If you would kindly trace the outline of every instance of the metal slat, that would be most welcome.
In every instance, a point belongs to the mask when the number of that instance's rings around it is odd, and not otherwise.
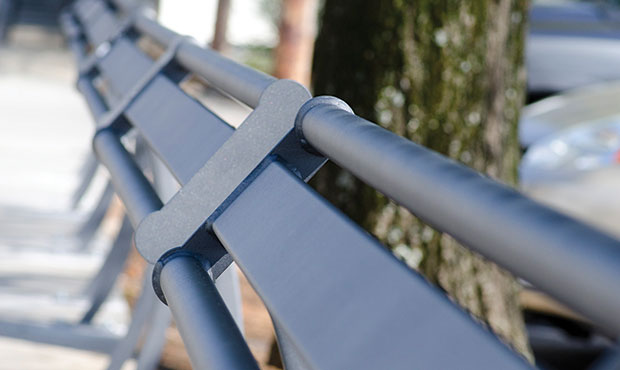
[[[126,111],[126,116],[134,127],[138,128],[150,147],[167,166],[180,183],[185,184],[230,137],[233,133],[234,129],[195,100],[187,95],[175,84],[164,76],[157,76],[136,99]]]
[[[398,261],[375,240],[336,210],[280,164],[276,162],[269,165],[239,197],[214,221],[213,230],[233,257],[263,300],[278,326],[306,363],[320,369],[404,369],[419,368],[520,369],[528,367],[526,363],[475,322],[420,276]]]
[[[120,26],[121,24],[120,20],[110,10],[106,10],[101,12],[92,20],[82,24],[90,44],[95,48],[109,39]]]
[[[110,50],[100,61],[97,65],[100,72],[105,78],[113,93],[119,99],[134,88],[144,75],[154,63],[152,59],[146,55],[131,41],[124,36],[115,41]]]
[[[310,94],[299,84],[286,80],[279,80],[273,84],[263,93],[259,107],[252,112],[234,133],[191,179],[164,207],[161,211],[148,216],[141,224],[136,233],[136,245],[143,250],[142,255],[150,261],[155,261],[173,246],[184,245],[197,231],[204,230],[202,226],[254,171],[279,145],[287,142],[286,137],[295,139],[293,131],[295,118],[300,107],[310,98]],[[323,162],[323,158],[309,155],[298,145],[283,146],[280,153],[283,158],[298,156],[307,159],[296,163],[296,169],[306,177]],[[161,233],[162,228],[166,228],[167,232]],[[173,123],[179,117],[173,117]],[[209,196],[201,196],[207,192]]]
[[[95,0],[87,1],[81,0],[83,1],[77,1],[73,7],[74,12],[79,21],[84,25],[88,24],[106,10],[106,6],[104,2]]]

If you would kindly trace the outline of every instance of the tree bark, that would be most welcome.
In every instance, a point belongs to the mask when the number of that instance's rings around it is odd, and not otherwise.
[[[311,72],[312,58],[316,28],[317,0],[284,0],[282,4],[279,31],[279,42],[276,49],[275,68],[275,76],[279,78],[285,78],[294,80],[309,87]]]
[[[524,100],[525,72],[523,62],[524,38],[528,0],[458,1],[454,0],[326,0],[322,13],[322,23],[315,47],[313,82],[315,94],[335,95],[349,103],[357,114],[399,134],[509,184],[515,184],[520,153],[517,135],[518,112]],[[313,184],[323,195],[383,242],[412,267],[417,269],[430,281],[438,285],[475,316],[488,323],[492,330],[526,357],[532,360],[518,298],[519,287],[512,276],[491,263],[463,248],[451,238],[425,225],[404,209],[396,205],[331,163],[318,173]]]
[[[211,44],[211,48],[217,51],[221,52],[225,52],[228,45],[226,33],[227,33],[228,24],[231,2],[231,0],[219,0],[217,10],[215,27],[213,39]]]

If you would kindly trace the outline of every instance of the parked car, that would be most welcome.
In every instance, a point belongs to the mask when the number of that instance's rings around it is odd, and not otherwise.
[[[620,79],[620,2],[616,0],[534,0],[530,12],[530,28],[526,49],[526,61],[528,72],[528,97],[531,102],[559,92],[602,82]]]
[[[549,137],[568,128],[610,118],[620,114],[620,81],[603,83],[573,90],[544,99],[523,108],[519,125],[519,136],[522,147],[528,148],[538,141]]]
[[[537,200],[620,238],[620,199],[617,195],[620,181],[620,1],[534,0],[530,14],[530,30],[527,41],[528,97],[530,101],[538,101],[523,108],[519,129],[521,145],[526,149],[520,167],[520,185],[522,190]],[[613,345],[615,339],[607,334],[604,328],[591,326],[578,317],[559,309],[553,312],[545,309],[534,300],[523,299],[530,343],[541,367],[551,369],[589,368],[595,358]],[[524,290],[525,297],[536,296],[529,287]],[[551,307],[556,307],[554,301],[543,299]]]

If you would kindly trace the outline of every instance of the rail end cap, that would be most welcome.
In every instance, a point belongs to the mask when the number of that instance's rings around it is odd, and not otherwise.
[[[304,136],[303,131],[303,121],[308,112],[318,106],[327,105],[343,110],[352,114],[354,114],[354,112],[348,104],[339,98],[331,96],[317,96],[307,101],[300,109],[297,114],[295,121],[295,132],[302,145],[306,150],[315,151],[307,141]]]

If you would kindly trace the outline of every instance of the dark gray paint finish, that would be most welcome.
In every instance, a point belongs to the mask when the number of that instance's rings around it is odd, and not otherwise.
[[[258,369],[258,366],[234,320],[217,290],[213,281],[199,261],[189,255],[181,255],[170,260],[163,268],[161,272],[161,286],[166,297],[194,368],[199,369]]]
[[[97,70],[102,74],[115,95],[122,97],[134,88],[143,76],[154,63],[152,59],[146,55],[129,40],[125,37],[121,37],[113,43],[109,51],[97,64]]]
[[[160,209],[162,205],[161,201],[152,187],[141,171],[137,166],[130,155],[120,142],[113,130],[107,129],[98,132],[93,139],[93,148],[99,159],[106,167],[110,173],[111,180],[117,193],[123,202],[132,225],[136,228],[147,215]]]
[[[105,2],[101,1],[77,1],[73,7],[74,13],[78,19],[82,24],[87,25],[94,21],[104,12],[108,10]]]
[[[109,40],[110,38],[121,25],[121,23],[118,18],[114,16],[112,12],[108,11],[103,11],[91,22],[86,22],[84,30],[93,45],[97,46]]]
[[[108,297],[113,288],[118,277],[122,272],[125,266],[132,244],[133,228],[125,216],[120,230],[99,271],[91,280],[85,291],[91,302],[90,306],[87,311],[83,314],[80,323],[85,324],[90,323]]]
[[[461,369],[521,369],[529,367],[494,337],[483,329],[437,290],[398,261],[375,240],[329,205],[298,178],[278,163],[271,163],[213,224],[214,231],[246,275],[284,331],[313,369],[369,369],[454,368],[456,363]]]
[[[191,178],[224,143],[233,134],[234,129],[214,114],[209,111],[198,102],[188,96],[175,84],[164,76],[157,76],[127,109],[126,115],[133,126],[138,128],[149,145],[164,162],[181,184],[188,182]]]
[[[90,325],[75,325],[71,323],[53,323],[49,324],[24,321],[8,321],[0,320],[0,336],[15,338],[38,343],[43,343],[89,351],[104,353],[110,353],[118,343],[118,337],[109,332],[103,331]]]
[[[305,139],[317,150],[348,170],[367,183],[396,201],[433,226],[451,235],[469,247],[512,271],[593,320],[620,333],[620,296],[618,286],[620,279],[620,242],[594,229],[539,204],[515,191],[468,168],[332,105],[318,105],[307,112],[300,123]]]
[[[260,104],[230,138],[160,211],[149,215],[142,223],[136,233],[136,245],[142,249],[143,256],[148,260],[154,262],[169,249],[184,245],[189,239],[203,224],[233,193],[293,129],[295,117],[300,107],[310,98],[310,94],[302,86],[291,81],[281,80],[271,85],[262,95]],[[168,232],[161,234],[162,228],[166,228]],[[205,191],[209,191],[209,197],[204,197]]]

